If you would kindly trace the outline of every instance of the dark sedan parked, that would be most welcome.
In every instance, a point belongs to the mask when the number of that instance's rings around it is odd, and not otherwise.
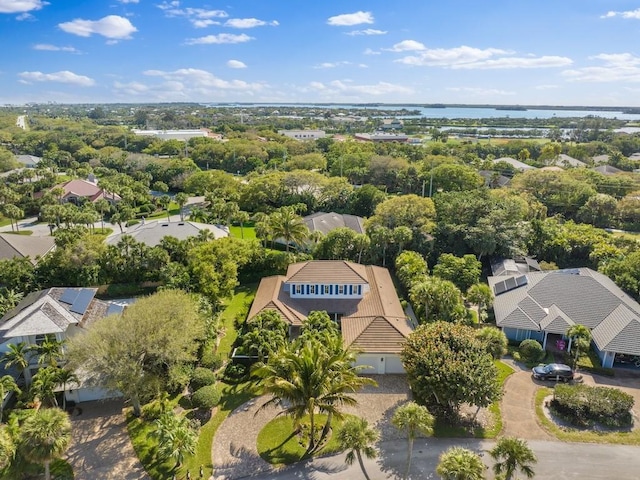
[[[553,363],[552,364],[542,365],[532,368],[532,374],[533,378],[540,380],[562,381],[566,382],[572,380],[574,377],[574,373],[568,365]]]

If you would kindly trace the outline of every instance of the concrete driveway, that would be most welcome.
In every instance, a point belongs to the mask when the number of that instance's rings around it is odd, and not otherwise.
[[[72,415],[72,444],[67,453],[67,459],[72,466],[76,480],[151,480],[140,463],[131,444],[122,410],[123,404],[121,400],[110,401],[86,402],[78,405],[82,413]]]

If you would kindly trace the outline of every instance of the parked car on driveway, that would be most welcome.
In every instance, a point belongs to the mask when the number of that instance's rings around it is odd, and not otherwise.
[[[554,363],[550,364],[537,366],[532,369],[532,377],[539,380],[561,381],[566,382],[574,379],[574,373],[570,366],[563,364]]]

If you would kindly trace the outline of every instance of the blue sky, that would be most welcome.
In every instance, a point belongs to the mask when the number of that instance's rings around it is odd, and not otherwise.
[[[364,1],[246,0],[232,2],[141,0],[0,0],[0,104],[53,101],[63,103],[142,102],[295,102],[465,103],[640,106],[640,1],[599,0],[445,0]]]

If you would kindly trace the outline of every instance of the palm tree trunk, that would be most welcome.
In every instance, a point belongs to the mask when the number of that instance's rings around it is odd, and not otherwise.
[[[45,480],[49,480],[51,479],[50,470],[50,461],[46,461],[44,462],[45,472]]]
[[[315,447],[315,434],[314,429],[315,431],[314,415],[313,408],[312,408],[309,414],[310,418],[310,424],[309,445],[307,450],[307,454],[311,454],[313,451]]]
[[[139,398],[137,396],[133,396],[132,395],[131,400],[133,411],[134,416],[139,417],[141,416],[141,406]]]
[[[326,437],[327,436],[330,429],[331,423],[332,422],[333,412],[329,412],[327,418],[327,420],[324,426],[319,440],[318,441],[318,445],[322,444],[323,441]]]
[[[361,454],[359,450],[355,450],[356,455],[361,469],[366,480],[370,480],[370,478],[365,468]]]
[[[63,402],[63,411],[67,412],[66,411],[66,382],[63,382],[63,394],[62,398]]]

